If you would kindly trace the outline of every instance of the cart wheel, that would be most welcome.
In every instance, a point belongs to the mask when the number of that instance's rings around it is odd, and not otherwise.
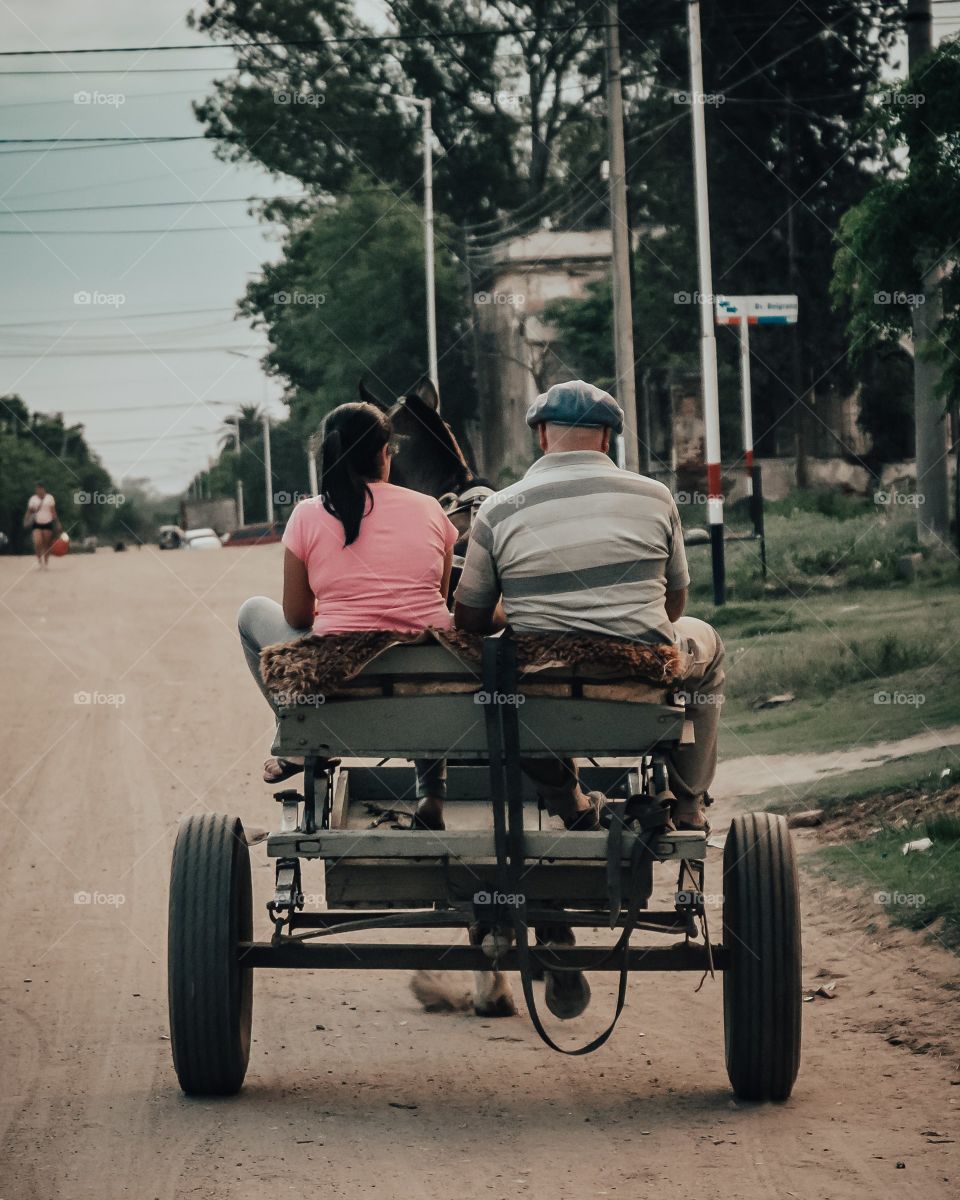
[[[249,855],[240,820],[215,813],[187,817],[180,825],[173,854],[170,890],[168,937],[168,989],[170,1033],[174,1064],[181,1088],[188,1094],[227,1095],[236,1093],[242,1086],[249,1058],[252,1005],[252,969],[241,967],[237,955],[238,943],[252,938],[252,903]]]
[[[724,848],[723,946],[728,957],[724,978],[724,1018],[727,1073],[737,1097],[750,1100],[784,1100],[790,1095],[799,1067],[801,1035],[801,942],[798,879],[791,838],[784,817],[761,813],[734,817]]]

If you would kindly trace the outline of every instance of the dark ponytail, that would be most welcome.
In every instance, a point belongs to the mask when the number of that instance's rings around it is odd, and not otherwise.
[[[346,546],[354,542],[359,535],[361,522],[367,511],[368,499],[372,509],[373,497],[368,483],[380,479],[378,457],[391,436],[391,425],[388,417],[372,404],[352,402],[341,405],[328,414],[323,423],[320,472],[320,494],[325,509],[340,520],[344,528]]]

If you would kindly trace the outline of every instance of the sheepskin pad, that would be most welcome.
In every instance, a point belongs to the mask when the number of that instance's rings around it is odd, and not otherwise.
[[[321,636],[311,634],[295,641],[268,646],[261,651],[261,671],[268,690],[282,705],[296,703],[298,699],[320,693],[330,696],[339,692],[392,646],[436,642],[443,646],[464,665],[464,675],[480,665],[483,637],[459,631],[431,629],[417,634],[392,631],[367,631]],[[588,634],[572,634],[513,632],[521,681],[535,672],[568,672],[581,679],[588,677],[625,680],[666,688],[681,675],[680,654],[676,646],[641,643]]]

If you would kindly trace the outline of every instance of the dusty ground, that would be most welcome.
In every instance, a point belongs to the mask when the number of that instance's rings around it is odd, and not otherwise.
[[[239,813],[250,826],[272,822],[272,801],[257,780],[268,733],[267,713],[245,672],[232,622],[238,603],[250,592],[276,594],[279,557],[274,547],[216,553],[135,551],[67,559],[42,577],[24,560],[0,560],[3,761],[9,786],[3,795],[2,1088],[0,1099],[0,1197],[5,1200],[284,1196],[467,1197],[712,1196],[716,1197],[955,1197],[960,1176],[957,962],[913,935],[869,932],[878,918],[865,904],[815,882],[807,883],[805,982],[837,978],[837,997],[805,1005],[805,1057],[793,1099],[779,1107],[734,1103],[723,1068],[720,987],[681,976],[636,978],[619,1031],[609,1045],[588,1060],[563,1059],[542,1047],[523,1018],[496,1022],[419,1013],[401,974],[345,973],[325,978],[298,973],[257,976],[252,1060],[244,1092],[231,1101],[193,1102],[180,1095],[168,1056],[164,967],[167,873],[174,831],[181,815],[206,808]],[[253,851],[259,906],[272,881],[262,849]],[[600,984],[589,1024],[595,1029],[610,1009],[610,987]]]

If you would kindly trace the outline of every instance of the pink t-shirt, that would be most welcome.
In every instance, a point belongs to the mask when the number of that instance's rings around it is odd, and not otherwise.
[[[281,541],[307,568],[309,582],[317,601],[313,630],[317,634],[377,629],[416,631],[429,627],[452,628],[452,617],[440,592],[445,551],[455,543],[458,533],[435,498],[381,481],[370,484],[374,504],[362,521],[357,540],[345,547],[343,524],[325,509],[319,497],[300,502],[290,516]]]

